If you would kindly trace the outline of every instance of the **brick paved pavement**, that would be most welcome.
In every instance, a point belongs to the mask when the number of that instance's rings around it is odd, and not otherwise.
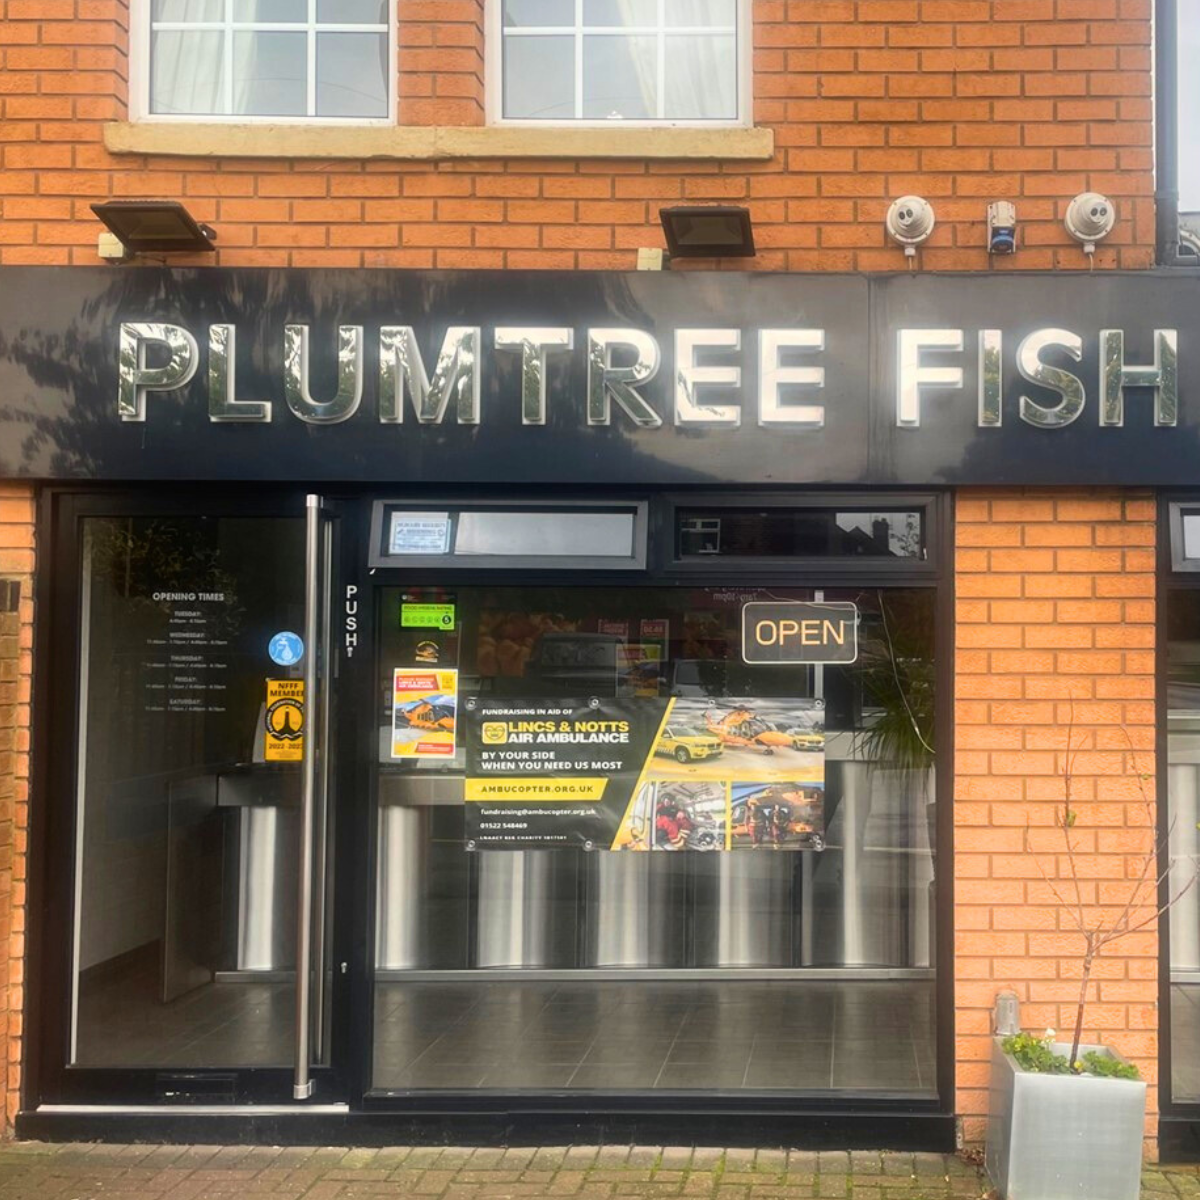
[[[184,1146],[49,1145],[17,1142],[0,1147],[0,1199],[5,1200],[199,1200],[209,1197],[342,1200],[379,1196],[407,1196],[446,1200],[503,1200],[520,1197],[697,1197],[744,1200],[852,1197],[856,1200],[978,1200],[989,1191],[973,1167],[951,1156],[866,1152],[821,1152],[628,1146],[489,1149],[433,1147],[375,1149]],[[1200,1174],[1195,1167],[1146,1171],[1143,1195],[1148,1200],[1200,1197]]]

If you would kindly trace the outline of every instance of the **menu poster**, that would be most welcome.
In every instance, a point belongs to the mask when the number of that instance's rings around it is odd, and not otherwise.
[[[392,759],[425,759],[452,758],[455,751],[458,699],[458,670],[452,669],[395,668],[393,680],[393,708],[391,755]]]

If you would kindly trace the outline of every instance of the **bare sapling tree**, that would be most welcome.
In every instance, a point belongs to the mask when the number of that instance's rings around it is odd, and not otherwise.
[[[1119,940],[1155,925],[1190,889],[1197,880],[1196,863],[1190,866],[1185,880],[1170,893],[1171,867],[1169,849],[1173,823],[1157,838],[1157,808],[1150,782],[1154,777],[1138,767],[1138,754],[1127,729],[1123,726],[1144,819],[1145,844],[1131,864],[1133,871],[1122,876],[1130,885],[1123,904],[1116,906],[1095,905],[1094,910],[1085,902],[1077,854],[1077,814],[1073,804],[1075,755],[1074,714],[1072,709],[1063,768],[1063,801],[1056,809],[1055,824],[1061,832],[1065,850],[1067,888],[1060,888],[1061,880],[1047,872],[1039,858],[1034,854],[1042,878],[1082,939],[1084,947],[1080,985],[1069,1063],[1071,1072],[1080,1073],[1079,1049],[1091,975],[1097,959]],[[1032,853],[1030,827],[1027,817],[1024,842],[1026,853]]]

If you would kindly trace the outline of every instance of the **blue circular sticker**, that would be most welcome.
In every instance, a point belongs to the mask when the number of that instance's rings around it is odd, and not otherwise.
[[[288,631],[282,631],[273,636],[268,643],[268,653],[273,662],[279,665],[286,666],[294,665],[300,661],[304,653],[304,647],[302,639],[295,633]]]

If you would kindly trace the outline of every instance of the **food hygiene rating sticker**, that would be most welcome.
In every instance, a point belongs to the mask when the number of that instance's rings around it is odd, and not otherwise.
[[[297,680],[267,680],[267,693],[264,720],[265,730],[264,757],[266,762],[299,762],[303,756],[304,702],[304,682]]]

